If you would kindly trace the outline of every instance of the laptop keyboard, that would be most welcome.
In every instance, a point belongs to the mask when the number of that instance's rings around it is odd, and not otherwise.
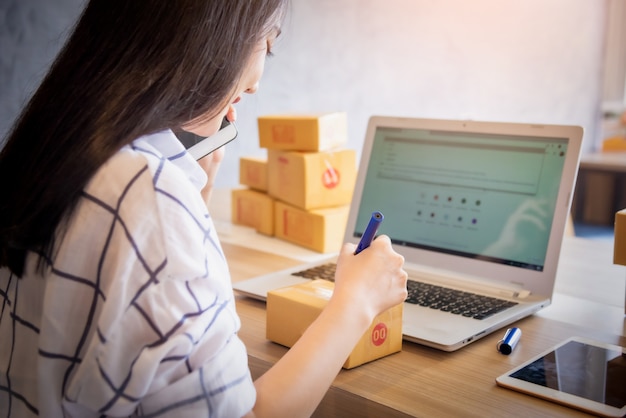
[[[408,296],[405,302],[435,309],[480,320],[487,318],[508,308],[517,305],[517,303],[501,299],[416,281],[409,278],[407,285]],[[334,281],[336,263],[328,263],[301,271],[292,273],[293,275],[310,279],[322,279]]]
[[[407,284],[408,296],[406,302],[439,310],[480,320],[484,319],[502,311],[517,304],[518,303],[496,298],[472,293],[425,283],[409,280]]]
[[[336,263],[329,263],[316,266],[300,271],[291,273],[293,275],[310,279],[323,279],[335,282],[334,281],[334,277],[336,268]]]

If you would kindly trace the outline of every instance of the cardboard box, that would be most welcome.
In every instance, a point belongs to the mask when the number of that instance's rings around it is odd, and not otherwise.
[[[615,217],[614,236],[614,264],[625,265],[626,267],[626,208],[616,213]]]
[[[241,157],[239,161],[239,180],[240,184],[244,185],[256,190],[267,192],[268,188],[268,167],[266,158],[256,157]]]
[[[344,149],[331,152],[301,152],[268,150],[268,192],[271,196],[297,207],[306,210],[326,207],[346,205],[351,201],[356,178],[356,151],[349,149]]]
[[[338,252],[343,244],[343,239],[349,212],[349,206],[316,209],[308,211],[297,208],[279,201],[275,201],[274,214],[275,218],[274,225],[274,233],[276,237],[321,253]]]
[[[274,234],[274,199],[269,196],[265,193],[248,189],[234,189],[232,192],[231,219],[233,224],[243,225],[253,227],[257,232],[271,236]]]
[[[617,152],[622,152],[626,151],[626,137],[613,137],[605,139],[602,143],[602,152],[610,152],[614,151]]]
[[[347,114],[342,112],[305,115],[272,115],[262,116],[257,119],[260,145],[263,148],[283,150],[310,151],[317,151],[328,150],[342,145],[347,142]]]
[[[266,336],[269,340],[288,347],[292,347],[308,327],[317,317],[328,302],[334,289],[334,283],[326,280],[313,280],[306,283],[270,291],[266,302],[267,318]],[[342,367],[349,369],[402,350],[402,326],[403,304],[399,304],[376,317],[369,328],[363,335]]]

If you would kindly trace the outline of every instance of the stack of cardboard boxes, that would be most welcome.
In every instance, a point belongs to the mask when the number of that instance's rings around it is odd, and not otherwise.
[[[240,159],[240,182],[246,188],[233,190],[232,222],[251,226],[261,233],[274,236],[319,252],[335,252],[341,248],[356,176],[356,152],[343,147],[347,140],[347,121],[344,112],[320,115],[264,116],[258,119],[260,146],[267,149],[267,159],[244,157]],[[315,280],[299,285],[281,288],[268,292],[266,337],[274,342],[291,347],[325,307],[334,290],[334,283],[324,280]],[[402,320],[403,304],[379,314],[353,350],[342,367],[351,368],[402,350]]]
[[[316,115],[283,115],[258,117],[258,123],[260,146],[267,149],[267,158],[241,157],[240,162],[240,182],[245,188],[232,190],[232,221],[236,224],[251,226],[261,233],[279,238],[322,253],[338,251],[341,246],[356,177],[356,154],[354,150],[344,148],[347,141],[347,118],[345,113],[338,112]]]

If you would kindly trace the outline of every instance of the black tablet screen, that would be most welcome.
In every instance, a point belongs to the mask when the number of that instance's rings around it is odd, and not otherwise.
[[[618,408],[623,408],[626,404],[626,354],[621,351],[607,349],[574,341],[571,341],[535,361],[511,375],[511,377],[554,389]]]

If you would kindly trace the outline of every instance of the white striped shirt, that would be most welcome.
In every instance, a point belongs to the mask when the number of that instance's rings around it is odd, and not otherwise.
[[[86,187],[52,263],[42,278],[35,269],[36,256],[28,255],[25,276],[19,279],[5,269],[0,270],[0,418],[11,416],[122,416],[137,415],[160,416],[241,416],[253,407],[256,395],[248,367],[245,347],[236,334],[241,324],[236,312],[228,268],[211,219],[199,191],[206,182],[206,175],[171,132],[166,131],[138,139],[115,155],[99,170]]]

